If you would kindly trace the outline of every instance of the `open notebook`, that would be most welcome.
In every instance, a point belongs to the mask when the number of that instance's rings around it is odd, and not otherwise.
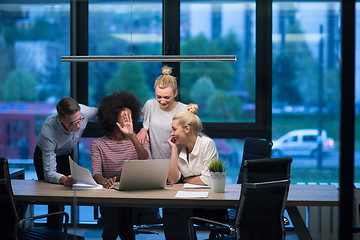
[[[74,189],[99,189],[103,188],[102,185],[96,183],[92,176],[91,175],[88,169],[82,167],[77,164],[69,157],[69,162],[72,178],[74,178],[77,182],[71,187]]]
[[[136,160],[124,161],[123,166],[122,173],[119,184],[114,187],[115,189],[120,190],[133,190],[156,189],[160,189],[165,187],[170,165],[170,159],[152,159],[150,160]]]

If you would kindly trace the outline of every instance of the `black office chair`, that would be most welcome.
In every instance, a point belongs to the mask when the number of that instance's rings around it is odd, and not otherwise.
[[[133,208],[133,216],[132,216],[134,227],[134,231],[136,235],[141,234],[154,234],[159,235],[158,231],[153,231],[153,229],[158,229],[156,228],[162,229],[162,226],[163,222],[159,212],[159,208]]]
[[[270,158],[271,156],[271,150],[273,145],[274,144],[270,141],[254,138],[252,138],[246,137],[244,141],[244,146],[243,153],[242,162],[239,173],[237,183],[241,184],[243,180],[243,174],[244,170],[243,163],[247,160],[266,158]]]
[[[0,208],[1,216],[0,233],[1,239],[30,239],[34,240],[39,239],[43,240],[50,239],[54,240],[65,239],[85,239],[82,237],[78,236],[67,233],[68,224],[69,220],[69,215],[65,212],[59,212],[37,216],[36,217],[24,218],[20,219],[15,202],[11,184],[9,171],[8,160],[5,158],[0,158]],[[23,227],[26,221],[33,221],[37,219],[44,218],[51,215],[63,215],[65,218],[64,231],[59,231],[55,230],[44,227],[33,228],[31,229],[23,230]]]
[[[266,140],[254,138],[246,137],[244,141],[243,153],[241,165],[237,181],[238,185],[242,183],[244,169],[243,164],[245,160],[248,160],[264,158],[270,158],[271,154],[272,142]],[[220,211],[218,214],[224,214],[223,219],[227,221],[227,224],[235,224],[236,209],[224,209],[223,213]],[[215,229],[210,227],[210,232],[209,236],[211,236],[218,233],[218,229],[216,227]],[[208,224],[201,223],[195,222],[198,224],[207,226]],[[218,215],[215,219],[221,219]]]
[[[242,184],[243,176],[244,169],[243,164],[245,160],[248,160],[264,158],[270,158],[271,156],[271,149],[273,145],[271,141],[264,140],[255,138],[246,137],[244,141],[244,144],[242,161],[237,181],[237,184]],[[229,224],[233,224],[235,220],[236,209],[228,209],[228,214]]]
[[[360,233],[360,226],[353,226],[353,233]],[[360,204],[358,205],[357,206],[357,213],[359,217],[360,215]],[[356,191],[356,186],[353,184],[354,191]]]
[[[292,160],[289,156],[285,158],[259,159],[249,160],[244,161],[244,171],[243,180],[239,202],[237,207],[236,218],[234,227],[230,225],[197,217],[190,218],[189,223],[189,229],[190,239],[196,239],[196,234],[193,225],[194,221],[204,221],[219,227],[219,234],[213,234],[209,239],[229,239],[274,240],[285,239],[285,230],[283,218],[290,182],[290,168]]]

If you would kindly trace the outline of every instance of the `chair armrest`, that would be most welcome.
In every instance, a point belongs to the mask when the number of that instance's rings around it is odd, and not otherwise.
[[[22,219],[18,222],[18,229],[20,229],[26,221],[34,221],[34,220],[43,218],[54,215],[61,215],[65,216],[64,231],[64,236],[66,240],[67,231],[68,229],[69,217],[68,213],[67,213],[63,211],[59,211],[61,212],[57,212],[41,215],[36,216]]]
[[[280,186],[288,184],[290,184],[290,180],[287,179],[285,180],[272,181],[266,182],[249,183],[247,183],[245,184],[247,188],[253,188],[266,187],[270,185],[275,186]]]
[[[223,227],[228,229],[228,233],[231,234],[235,234],[235,227],[234,229],[231,225],[207,219],[198,217],[190,217],[190,218],[188,222],[188,228],[189,232],[190,240],[192,240],[196,239],[196,234],[194,228],[194,220],[196,220],[204,222],[211,224],[215,226]]]

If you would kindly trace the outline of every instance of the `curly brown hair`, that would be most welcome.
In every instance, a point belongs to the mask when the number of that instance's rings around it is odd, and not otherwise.
[[[120,92],[115,92],[110,95],[103,97],[99,105],[98,112],[97,117],[98,115],[98,120],[100,124],[107,134],[111,134],[114,130],[116,126],[118,115],[124,108],[129,108],[132,113],[133,124],[137,123],[139,119],[139,114],[141,105],[138,99],[132,94],[125,91],[118,91]]]

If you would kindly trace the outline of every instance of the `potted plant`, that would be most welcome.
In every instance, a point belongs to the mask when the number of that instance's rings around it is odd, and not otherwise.
[[[209,163],[208,168],[210,172],[210,180],[211,190],[218,193],[223,193],[225,192],[226,172],[226,168],[224,162],[219,159],[214,159]]]

